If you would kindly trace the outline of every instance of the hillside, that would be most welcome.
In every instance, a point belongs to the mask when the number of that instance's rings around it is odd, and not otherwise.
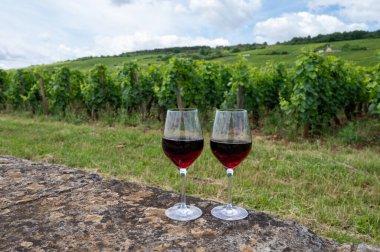
[[[267,46],[258,46],[253,50],[244,50],[240,49],[222,48],[209,48],[209,55],[214,54],[215,58],[210,60],[222,62],[227,64],[236,62],[238,54],[242,54],[247,58],[249,63],[256,66],[260,66],[266,64],[266,62],[284,62],[289,64],[293,63],[302,50],[317,50],[324,49],[329,45],[334,50],[330,54],[353,62],[357,65],[364,66],[373,66],[380,62],[378,54],[380,50],[380,38],[368,39],[344,41],[325,43],[316,43],[297,45],[290,45],[282,44]],[[159,63],[167,60],[173,56],[200,59],[204,59],[205,52],[201,49],[189,51],[179,52],[173,51],[164,53],[159,51],[150,51],[127,53],[122,54],[122,56],[108,56],[89,58],[85,58],[76,60],[57,63],[48,66],[68,66],[84,70],[88,70],[95,64],[101,63],[111,68],[119,66],[124,62],[137,60],[140,64],[145,65],[155,63]]]
[[[325,49],[328,43],[333,50],[330,54],[353,62],[357,65],[364,66],[373,66],[380,62],[378,54],[380,49],[380,39],[365,39],[361,40],[344,41],[327,43],[317,43],[298,45],[277,45],[269,46],[264,49],[261,49],[243,52],[242,54],[248,56],[246,57],[251,64],[259,66],[264,64],[267,62],[284,62],[290,64],[294,62],[302,50],[310,50]],[[236,61],[236,54],[218,59],[220,61],[227,63],[232,63]],[[287,54],[280,54],[284,52]]]

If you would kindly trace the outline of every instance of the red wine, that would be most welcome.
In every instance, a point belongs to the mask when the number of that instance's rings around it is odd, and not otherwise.
[[[188,168],[196,159],[201,153],[204,145],[204,139],[170,139],[162,138],[162,145],[164,152],[168,158],[172,160],[175,165],[180,168]]]
[[[212,139],[210,143],[212,152],[214,155],[225,167],[235,169],[235,168],[248,154],[251,149],[252,143],[250,142],[245,141],[235,142],[220,142],[213,140]]]

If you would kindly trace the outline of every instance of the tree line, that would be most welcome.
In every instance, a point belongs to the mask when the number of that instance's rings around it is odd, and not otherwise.
[[[343,114],[349,121],[367,113],[377,117],[380,113],[380,64],[373,68],[358,67],[332,56],[327,57],[316,53],[302,53],[293,67],[288,68],[283,64],[268,64],[259,68],[249,66],[242,56],[236,64],[230,65],[189,59],[171,58],[167,63],[142,66],[135,62],[126,62],[119,68],[112,71],[102,64],[98,64],[86,72],[66,67],[51,69],[40,67],[5,71],[0,69],[0,108],[7,111],[20,110],[29,111],[35,114],[48,114],[64,116],[69,112],[85,114],[92,120],[97,120],[103,114],[113,116],[124,113],[128,115],[139,114],[142,119],[155,118],[163,120],[167,108],[178,107],[197,107],[202,113],[218,108],[246,108],[251,114],[252,122],[258,125],[262,117],[275,111],[292,119],[298,127],[303,127],[304,135],[315,133],[320,129],[333,123],[339,125]]]
[[[373,32],[358,30],[354,30],[356,31],[342,32],[337,32],[329,34],[320,34],[316,36],[312,37],[311,36],[303,37],[295,37],[288,41],[281,43],[282,44],[292,45],[299,44],[319,43],[328,42],[343,41],[350,40],[365,39],[376,38],[380,38],[380,30],[374,31]]]
[[[158,55],[158,59],[161,61],[167,61],[172,57],[181,54],[189,58],[199,60],[209,60],[227,56],[232,53],[237,53],[252,50],[262,49],[268,46],[267,42],[260,43],[250,43],[233,45],[217,46],[215,48],[208,46],[186,46],[180,47],[158,48],[145,50],[141,50],[133,52],[124,52],[120,54],[107,56],[106,55],[96,56],[88,56],[66,61],[64,62],[75,61],[80,61],[98,58],[123,57],[132,57],[140,55]],[[329,34],[322,34],[312,37],[310,35],[306,37],[293,37],[291,40],[283,42],[277,42],[277,44],[292,45],[299,44],[322,43],[328,43],[338,41],[345,41],[361,39],[380,38],[380,30],[370,32],[368,31],[354,30],[356,31],[344,32],[337,32]],[[347,46],[341,49],[344,50],[366,50],[366,47],[354,46]],[[289,54],[285,51],[279,52],[274,51],[266,54],[270,55],[283,54]],[[324,44],[323,48],[327,48]]]

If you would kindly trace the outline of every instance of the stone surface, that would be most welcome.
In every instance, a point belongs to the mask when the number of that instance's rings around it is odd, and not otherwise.
[[[178,201],[178,194],[136,184],[104,179],[97,174],[55,165],[33,163],[29,161],[7,156],[0,156],[0,251],[200,251],[347,251],[355,251],[355,247],[349,244],[342,244],[319,237],[306,228],[292,221],[280,220],[260,212],[250,211],[247,219],[241,221],[229,222],[217,220],[210,215],[210,210],[219,203],[188,197],[188,203],[197,205],[204,211],[204,215],[195,221],[187,222],[172,221],[165,216],[165,209]],[[364,249],[360,251],[377,251]]]
[[[380,252],[380,248],[378,247],[373,246],[365,244],[362,244],[358,245],[356,252]]]

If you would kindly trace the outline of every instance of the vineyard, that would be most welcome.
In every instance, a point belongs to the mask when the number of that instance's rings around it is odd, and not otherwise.
[[[65,116],[68,112],[85,115],[88,119],[96,120],[105,115],[110,117],[125,114],[129,116],[137,114],[144,120],[150,118],[163,119],[166,109],[173,107],[196,107],[203,113],[219,108],[231,107],[246,108],[250,113],[254,125],[262,124],[261,118],[275,111],[288,118],[301,130],[305,136],[318,133],[322,128],[332,125],[340,125],[342,120],[352,120],[363,115],[378,116],[380,112],[380,64],[374,67],[358,67],[332,56],[327,57],[317,53],[304,53],[298,57],[294,66],[289,68],[282,64],[268,64],[259,68],[250,66],[242,56],[237,63],[229,65],[200,60],[172,58],[167,62],[144,67],[135,62],[126,62],[120,68],[109,70],[105,65],[97,64],[87,72],[64,67],[54,69],[41,67],[5,71],[0,69],[0,109],[8,111],[22,110],[37,114]]]
[[[206,144],[216,108],[244,108],[248,110],[252,126],[259,128],[252,133],[254,149],[241,165],[235,177],[236,181],[234,201],[249,209],[266,212],[280,218],[290,219],[301,223],[318,234],[342,242],[380,244],[379,184],[380,66],[362,67],[332,56],[304,52],[292,66],[270,63],[254,68],[244,56],[231,64],[180,58],[172,58],[167,62],[145,65],[140,62],[126,62],[119,68],[98,64],[87,70],[64,66],[52,68],[48,65],[24,69],[0,70],[0,154],[20,157],[35,161],[62,164],[72,167],[94,169],[109,176],[175,191],[181,187],[176,170],[167,158],[163,158],[161,146],[162,133],[159,129],[165,119],[166,109],[174,107],[195,107],[199,109]],[[192,168],[187,190],[190,195],[220,201],[225,201],[224,170],[207,146]]]
[[[198,47],[170,48],[144,51],[128,52],[117,55],[77,58],[79,59],[69,60],[46,65],[47,68],[68,67],[86,71],[90,70],[95,64],[104,64],[110,71],[122,66],[126,62],[138,61],[140,66],[167,63],[172,57],[183,58],[187,58],[195,60],[203,60],[228,64],[234,64],[239,60],[239,55],[243,55],[247,60],[248,65],[259,67],[265,66],[269,62],[273,64],[277,64],[281,62],[289,66],[293,65],[297,58],[304,50],[316,52],[322,50],[326,50],[329,46],[333,51],[327,54],[352,62],[358,66],[373,67],[379,63],[380,43],[380,38],[373,38],[369,39],[365,39],[342,41],[312,43],[308,44],[277,44],[273,45],[255,44],[250,44],[220,47],[213,48],[209,47]]]

